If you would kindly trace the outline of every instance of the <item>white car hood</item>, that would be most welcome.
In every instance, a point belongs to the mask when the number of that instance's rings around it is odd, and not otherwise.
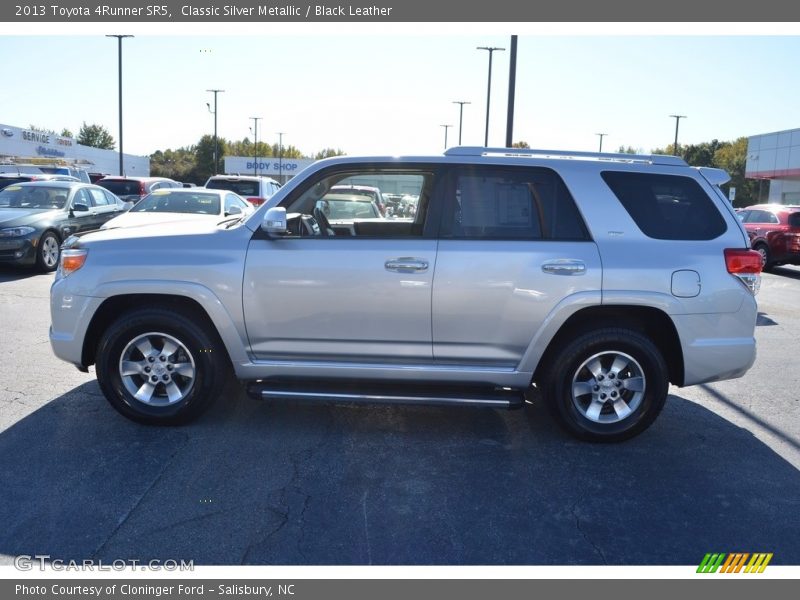
[[[170,223],[207,222],[216,224],[225,218],[216,214],[212,215],[187,213],[149,212],[127,212],[127,213],[111,219],[101,226],[101,229],[107,229],[121,227],[134,227],[157,224]]]

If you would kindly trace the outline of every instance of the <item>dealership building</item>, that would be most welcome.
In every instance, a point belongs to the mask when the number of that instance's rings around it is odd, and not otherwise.
[[[763,202],[783,204],[800,204],[800,129],[793,129],[749,137],[745,173],[745,178],[761,180],[763,187],[769,189],[758,193]]]
[[[81,145],[74,138],[61,136],[50,133],[0,124],[0,163],[72,165],[83,168],[90,173],[119,174],[119,152]],[[150,176],[150,157],[123,154],[123,167],[127,176]]]

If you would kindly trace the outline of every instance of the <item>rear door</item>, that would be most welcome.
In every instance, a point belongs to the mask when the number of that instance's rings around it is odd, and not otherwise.
[[[600,291],[602,270],[598,249],[588,233],[569,193],[558,175],[550,169],[526,167],[484,166],[459,166],[448,178],[432,298],[432,330],[434,359],[441,364],[516,368],[537,330],[561,301],[576,294]]]

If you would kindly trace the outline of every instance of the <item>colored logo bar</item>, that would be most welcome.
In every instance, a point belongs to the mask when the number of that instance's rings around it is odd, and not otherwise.
[[[751,554],[747,553],[707,553],[696,570],[697,573],[715,573],[718,571],[721,573],[763,573],[773,556],[773,553],[755,553]]]

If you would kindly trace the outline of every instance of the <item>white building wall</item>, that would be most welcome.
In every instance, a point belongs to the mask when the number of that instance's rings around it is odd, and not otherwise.
[[[13,157],[20,159],[31,158],[61,160],[69,162],[78,161],[86,161],[82,165],[87,171],[119,175],[119,152],[112,150],[108,150],[81,145],[71,138],[0,124],[0,161]],[[150,176],[150,162],[149,157],[123,154],[123,166],[126,174],[130,176]]]

